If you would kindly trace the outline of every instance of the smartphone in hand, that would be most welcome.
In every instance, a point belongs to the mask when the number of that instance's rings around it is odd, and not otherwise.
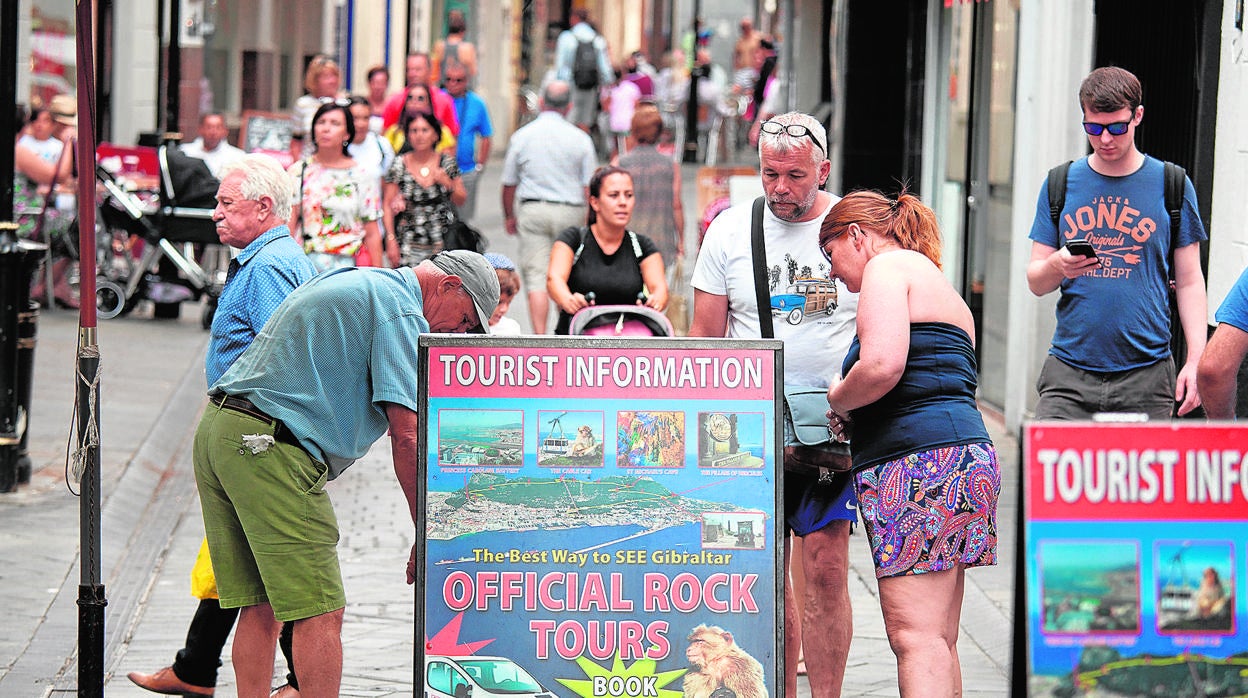
[[[1085,239],[1074,239],[1067,242],[1065,246],[1072,256],[1081,256],[1096,259],[1097,255],[1091,244]]]

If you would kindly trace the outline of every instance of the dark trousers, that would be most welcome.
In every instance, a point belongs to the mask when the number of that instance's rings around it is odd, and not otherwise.
[[[223,649],[239,615],[239,609],[222,609],[216,599],[202,599],[188,628],[185,646],[177,652],[173,666],[174,673],[181,680],[196,686],[215,687]],[[291,639],[292,622],[283,624],[279,645],[288,667],[287,679],[292,687],[298,687],[294,674]]]
[[[239,614],[239,609],[222,609],[216,599],[202,599],[188,629],[185,646],[178,651],[173,666],[173,672],[183,681],[198,686],[215,687],[223,649]]]

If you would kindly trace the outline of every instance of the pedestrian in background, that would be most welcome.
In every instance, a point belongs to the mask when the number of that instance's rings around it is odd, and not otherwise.
[[[456,219],[456,207],[464,203],[466,193],[453,155],[435,150],[442,126],[433,114],[421,111],[408,121],[405,150],[391,165],[384,178],[383,192],[386,229],[394,231],[398,244],[390,259],[393,266],[413,266],[441,251],[446,230]]]
[[[432,106],[433,90],[429,85],[422,83],[414,83],[406,88],[407,97],[402,115],[396,123],[385,130],[384,136],[396,153],[403,153],[407,130],[411,120],[421,113],[437,113]],[[442,126],[439,140],[436,146],[437,150],[449,152],[455,147],[456,137],[439,115],[438,121]],[[452,118],[454,113],[452,104]]]
[[[684,218],[682,200],[680,166],[657,149],[664,129],[662,119],[658,108],[650,104],[643,104],[636,111],[631,121],[628,153],[619,158],[618,164],[632,175],[636,203],[631,222],[632,229],[652,239],[661,253],[665,266],[670,268],[684,252]]]
[[[375,180],[377,191],[383,191],[382,180],[395,158],[395,153],[389,142],[370,129],[369,125],[373,120],[368,101],[360,97],[352,97],[349,109],[354,123],[355,134],[348,148],[348,154],[358,165],[369,173],[370,180]],[[383,253],[391,254],[398,249],[394,230],[384,224],[385,215],[378,219],[379,235],[382,240]]]
[[[297,240],[301,240],[314,266],[320,271],[343,267],[380,265],[382,258],[381,241],[377,221],[380,216],[380,192],[366,169],[358,165],[349,155],[348,148],[355,135],[354,120],[347,106],[337,102],[327,102],[319,108],[313,118],[314,150],[312,155],[293,164],[288,170],[295,195],[290,227]]]
[[[384,113],[385,103],[388,98],[389,72],[385,65],[375,65],[368,70],[367,77],[368,92],[367,101],[370,109],[369,130],[380,136],[384,131]]]
[[[1170,420],[1177,402],[1180,417],[1201,405],[1196,372],[1207,338],[1207,302],[1198,244],[1207,239],[1191,181],[1185,177],[1178,234],[1173,241],[1165,202],[1163,162],[1136,149],[1135,134],[1144,114],[1141,83],[1132,73],[1118,67],[1097,68],[1084,79],[1079,92],[1084,128],[1093,154],[1073,162],[1067,172],[1065,206],[1055,223],[1051,216],[1047,184],[1041,186],[1031,230],[1032,254],[1026,270],[1029,289],[1039,297],[1059,290],[1056,331],[1037,383],[1036,419],[1087,420],[1099,412],[1146,413],[1150,419]],[[1127,200],[1136,212],[1131,254],[1118,250],[1122,233],[1117,219],[1093,215],[1088,202]],[[1187,347],[1187,358],[1176,377],[1171,345],[1173,330],[1169,302],[1171,264],[1179,322]],[[1074,254],[1065,245],[1073,239],[1085,239],[1095,255]]]
[[[622,72],[617,70],[615,82],[604,89],[603,103],[607,118],[607,125],[611,140],[610,146],[613,160],[623,154],[627,148],[626,140],[630,132],[632,119],[641,98],[641,92],[635,82],[624,79]]]
[[[18,134],[14,147],[13,205],[19,236],[49,244],[52,255],[51,269],[52,289],[50,295],[46,287],[47,274],[41,270],[36,276],[31,293],[32,298],[68,309],[78,309],[79,301],[70,281],[76,258],[76,243],[70,232],[75,215],[74,198],[68,192],[75,181],[73,160],[76,128],[76,102],[68,95],[56,95],[46,108],[33,108],[28,122]]]
[[[555,335],[568,335],[573,315],[592,304],[611,305],[645,305],[661,312],[666,308],[668,294],[663,260],[652,240],[628,229],[635,204],[632,176],[620,167],[608,166],[599,169],[592,175],[588,188],[589,215],[587,225],[570,227],[561,232],[552,246],[546,289],[560,310]]]
[[[565,120],[570,107],[571,89],[567,83],[556,79],[543,89],[541,113],[532,121],[516,131],[511,138],[503,167],[501,198],[506,234],[519,236],[520,275],[527,290],[528,307],[533,333],[546,334],[550,305],[546,282],[552,243],[559,233],[569,227],[583,224],[585,220],[586,187],[597,166],[597,157],[590,136]]]
[[[232,654],[239,696],[265,696],[269,691],[275,644],[282,621],[294,621],[293,650],[302,695],[317,698],[339,695],[342,671],[342,621],[346,599],[337,550],[339,529],[325,484],[342,473],[388,431],[391,438],[394,472],[410,508],[413,525],[421,525],[417,465],[419,389],[418,338],[422,333],[484,330],[500,296],[497,277],[490,264],[475,252],[447,251],[410,269],[342,269],[317,276],[292,293],[270,319],[262,333],[211,388],[210,401],[195,435],[193,453],[196,481],[223,608],[241,607]],[[408,584],[416,579],[416,545],[405,562]]]
[[[224,166],[213,216],[221,243],[241,250],[233,261],[214,314],[205,368],[208,386],[218,380],[251,343],[289,293],[315,275],[314,268],[285,225],[290,216],[291,202],[288,177],[275,160],[263,154],[245,155]],[[214,586],[200,602],[189,626],[184,647],[178,651],[173,664],[150,674],[131,672],[126,676],[135,684],[155,693],[213,696],[224,646],[239,614],[237,608],[221,608]],[[285,656],[292,678],[295,672],[288,651]],[[211,577],[211,563],[205,573]]]
[[[785,415],[785,566],[785,696],[796,695],[796,671],[799,646],[805,651],[812,695],[816,698],[839,697],[852,634],[852,609],[848,590],[849,533],[857,512],[851,478],[845,470],[849,460],[848,448],[815,451],[798,443],[790,416]],[[763,126],[759,152],[764,200],[760,219],[768,296],[785,295],[799,275],[826,279],[828,264],[818,249],[819,225],[837,198],[822,189],[832,167],[826,155],[826,131],[814,117],[792,111]],[[753,203],[743,203],[725,210],[710,224],[693,272],[694,314],[689,337],[761,338],[761,313],[771,313],[771,307],[758,308],[755,269],[751,249]],[[853,338],[857,296],[841,286],[833,285],[837,305],[832,313],[806,314],[798,324],[774,322],[774,337],[785,342],[784,382],[795,385],[830,385]],[[795,599],[789,569],[801,565],[806,581],[805,598]],[[789,530],[800,538],[800,546],[790,544]]]
[[[178,146],[185,155],[203,160],[214,177],[220,178],[223,170],[226,165],[239,159],[244,155],[244,151],[228,143],[228,131],[223,114],[219,112],[207,112],[200,117],[198,128],[198,137],[192,141]]]
[[[445,91],[432,86],[431,69],[431,60],[428,54],[421,52],[408,54],[405,64],[405,89],[397,92],[386,102],[383,112],[383,132],[398,124],[404,114],[406,103],[409,97],[407,89],[414,85],[425,85],[429,93],[429,107],[453,137],[458,134],[459,128],[451,98]]]
[[[589,10],[582,8],[572,9],[569,28],[561,33],[557,39],[555,53],[555,78],[574,87],[571,97],[571,122],[586,133],[590,133],[596,123],[599,106],[599,91],[601,87],[613,83],[614,71],[608,56],[606,40],[589,23]]]
[[[445,82],[446,68],[452,63],[463,65],[467,70],[469,81],[477,76],[477,50],[471,42],[466,41],[467,25],[466,18],[460,9],[453,9],[448,12],[447,23],[447,35],[445,39],[441,39],[436,42],[431,53],[431,72],[430,79],[432,83],[440,85],[449,92]]]
[[[475,218],[476,212],[477,183],[488,162],[491,149],[492,126],[485,102],[469,88],[470,72],[465,65],[448,61],[443,74],[443,82],[454,103],[456,116],[460,123],[460,132],[456,141],[457,162],[466,191],[465,203],[459,207],[459,217],[468,222]]]
[[[302,154],[302,148],[313,147],[314,140],[312,132],[313,118],[323,103],[345,96],[341,93],[341,71],[335,60],[323,54],[317,54],[310,61],[305,71],[304,84],[305,93],[295,100],[293,112],[295,139],[301,142],[294,146],[301,148],[295,155],[297,159]]]
[[[490,319],[490,334],[498,336],[518,336],[522,334],[522,328],[516,320],[506,316],[511,302],[518,293],[520,288],[520,277],[512,260],[504,255],[493,252],[488,252],[483,255],[494,268],[498,277],[500,288],[500,295],[499,302]]]
[[[976,401],[977,373],[973,315],[940,268],[941,238],[934,211],[904,191],[895,201],[874,192],[851,192],[834,205],[821,224],[819,244],[830,265],[831,276],[859,295],[855,338],[843,362],[843,377],[828,391],[832,433],[842,440],[850,436],[857,500],[872,550],[888,642],[896,656],[900,696],[957,696],[962,687],[957,645],[966,568],[996,564],[996,509],[1001,483],[1000,467]]]

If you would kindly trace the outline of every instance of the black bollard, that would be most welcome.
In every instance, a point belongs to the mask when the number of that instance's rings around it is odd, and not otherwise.
[[[44,249],[43,245],[16,238],[16,223],[2,222],[0,226],[0,492],[10,492],[16,489],[22,457],[30,397],[29,373],[33,363],[34,319],[31,315],[30,302],[31,277]],[[20,367],[24,359],[29,364],[24,372]]]

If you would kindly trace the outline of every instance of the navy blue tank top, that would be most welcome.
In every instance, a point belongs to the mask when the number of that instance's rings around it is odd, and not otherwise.
[[[974,349],[969,335],[959,327],[946,323],[913,323],[910,328],[910,346],[905,369],[896,386],[874,403],[852,410],[853,430],[851,445],[854,468],[866,468],[910,454],[938,448],[990,441],[976,402],[977,372]],[[844,360],[842,374],[846,375],[860,357],[861,345],[856,336]]]

